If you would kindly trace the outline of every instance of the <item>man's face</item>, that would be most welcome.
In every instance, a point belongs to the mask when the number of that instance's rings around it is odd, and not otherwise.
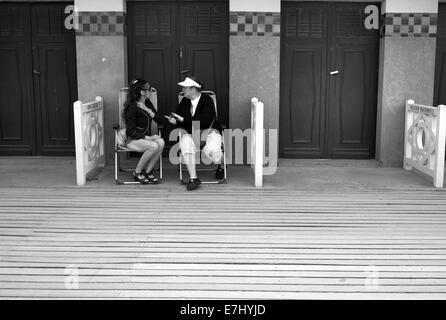
[[[195,87],[183,87],[182,91],[184,95],[184,97],[189,98],[187,99],[191,99],[193,96],[195,92]]]

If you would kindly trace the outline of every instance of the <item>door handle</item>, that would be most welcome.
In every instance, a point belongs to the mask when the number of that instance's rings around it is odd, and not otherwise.
[[[180,74],[185,74],[189,72],[189,70],[185,69],[187,70],[184,70],[180,71]]]
[[[42,74],[41,73],[41,72],[35,69],[33,70],[33,74],[38,75]]]
[[[334,70],[336,71],[332,71],[331,70],[330,75],[334,75],[339,73],[339,70]]]

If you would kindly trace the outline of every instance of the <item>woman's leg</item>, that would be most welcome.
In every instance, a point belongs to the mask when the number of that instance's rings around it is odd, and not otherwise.
[[[154,167],[160,156],[163,151],[165,144],[164,140],[162,138],[158,138],[154,140],[151,140],[156,143],[158,146],[158,150],[154,153],[152,157],[147,164],[146,168],[146,172],[149,173],[151,172]]]
[[[140,139],[138,140],[134,140],[127,144],[128,148],[137,152],[143,152],[143,155],[141,157],[135,170],[136,173],[141,173],[143,169],[145,169],[152,158],[158,152],[159,146],[156,142],[144,139]]]

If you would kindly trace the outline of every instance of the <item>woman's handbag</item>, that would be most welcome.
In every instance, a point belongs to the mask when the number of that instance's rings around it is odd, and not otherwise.
[[[126,128],[119,130],[117,134],[117,140],[118,146],[123,147],[127,146],[126,145],[126,138],[127,140],[126,133]]]

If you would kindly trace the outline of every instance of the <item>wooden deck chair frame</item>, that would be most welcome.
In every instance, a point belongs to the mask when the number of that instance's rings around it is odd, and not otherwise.
[[[223,160],[224,178],[216,181],[202,181],[203,184],[217,184],[226,183],[227,176],[226,165],[226,157],[225,150],[224,135],[222,138],[222,154]],[[212,99],[214,103],[215,111],[216,115],[216,119],[218,119],[218,114],[216,94],[212,91],[203,91],[200,93],[209,95]],[[182,159],[181,150],[178,151],[179,161],[179,169],[180,181],[183,185],[187,183],[183,180],[183,166]],[[215,169],[207,168],[196,168],[196,172],[209,171],[215,171]],[[180,103],[184,96],[183,92],[178,93],[178,102]],[[198,148],[200,153],[200,158],[202,149],[201,144]],[[181,131],[179,134],[179,138],[181,141]]]
[[[115,180],[116,184],[140,184],[140,182],[134,181],[125,181],[119,180],[118,175],[119,171],[127,172],[131,172],[135,169],[127,168],[121,168],[121,162],[120,155],[124,153],[137,152],[133,150],[129,149],[124,145],[119,144],[118,134],[119,130],[125,128],[125,122],[122,117],[122,113],[129,88],[125,87],[119,90],[118,109],[118,122],[113,126],[115,133],[114,149],[115,157]],[[151,90],[150,100],[156,110],[158,110],[157,99],[157,93],[156,89],[152,87]],[[161,127],[154,121],[152,121],[151,126],[151,134],[157,134],[161,137]],[[159,160],[160,183],[162,180],[163,169],[162,166],[162,153]]]

